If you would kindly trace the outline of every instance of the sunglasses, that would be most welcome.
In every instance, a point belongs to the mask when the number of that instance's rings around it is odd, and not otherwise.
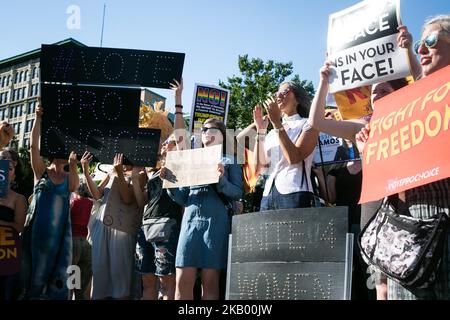
[[[276,92],[275,95],[276,96],[281,95],[285,96],[289,93],[291,89],[289,88],[285,88],[284,90]]]
[[[202,133],[205,133],[210,130],[212,134],[217,134],[220,130],[218,128],[214,127],[202,127],[202,130],[201,128]]]
[[[414,51],[418,56],[419,54],[419,50],[422,45],[425,45],[428,49],[433,48],[437,45],[439,37],[439,33],[440,32],[436,31],[427,36],[424,40],[420,40],[414,43]]]

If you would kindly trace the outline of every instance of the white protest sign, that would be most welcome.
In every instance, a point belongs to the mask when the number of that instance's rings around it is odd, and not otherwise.
[[[337,137],[326,134],[321,132],[319,136],[320,146],[317,144],[314,152],[314,156],[313,161],[316,166],[353,161],[360,159],[358,152],[355,147],[351,142],[344,142],[342,138]],[[322,156],[320,151],[320,150],[322,150]]]
[[[318,143],[315,149],[313,161],[316,165],[320,165],[323,163],[331,163],[334,161],[338,148],[343,145],[342,138],[335,137],[321,132],[319,136],[319,140],[321,145],[322,155],[321,159],[320,149]],[[321,161],[323,157],[323,162]]]
[[[204,185],[216,183],[219,181],[219,177],[217,168],[222,156],[222,145],[216,145],[216,146],[187,150],[167,152],[165,166],[167,169],[167,173],[163,183],[163,188],[171,188],[192,186],[199,185]]]
[[[328,59],[335,63],[330,76],[330,92],[332,93],[405,77],[410,74],[407,50],[397,47],[398,26],[401,25],[400,17],[400,0],[366,0],[342,11],[332,14],[329,18],[328,41]]]

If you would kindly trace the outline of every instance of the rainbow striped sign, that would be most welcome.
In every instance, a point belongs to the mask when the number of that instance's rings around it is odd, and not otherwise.
[[[229,102],[230,91],[219,87],[209,85],[195,84],[193,104],[191,110],[190,132],[200,130],[203,124],[207,119],[214,118],[223,121],[226,125]]]

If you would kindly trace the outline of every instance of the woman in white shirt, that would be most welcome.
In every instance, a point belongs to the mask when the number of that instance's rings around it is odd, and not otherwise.
[[[253,113],[254,120],[258,133],[255,146],[255,154],[258,174],[266,171],[267,177],[260,211],[295,208],[310,207],[314,201],[310,176],[313,154],[318,138],[318,132],[307,124],[311,102],[308,93],[300,86],[293,82],[284,82],[280,87],[274,98],[267,99],[264,103],[269,119],[263,117],[262,108],[257,105]],[[266,135],[269,120],[274,128]]]

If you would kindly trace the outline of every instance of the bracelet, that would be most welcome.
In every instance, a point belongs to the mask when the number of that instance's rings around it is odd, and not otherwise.
[[[260,129],[256,131],[258,132],[256,133],[261,134],[266,134],[267,133],[267,129]]]
[[[183,115],[183,112],[178,111],[174,113],[175,115],[179,114]]]
[[[181,108],[182,110],[183,106],[181,104],[177,104],[176,103],[175,108]]]

